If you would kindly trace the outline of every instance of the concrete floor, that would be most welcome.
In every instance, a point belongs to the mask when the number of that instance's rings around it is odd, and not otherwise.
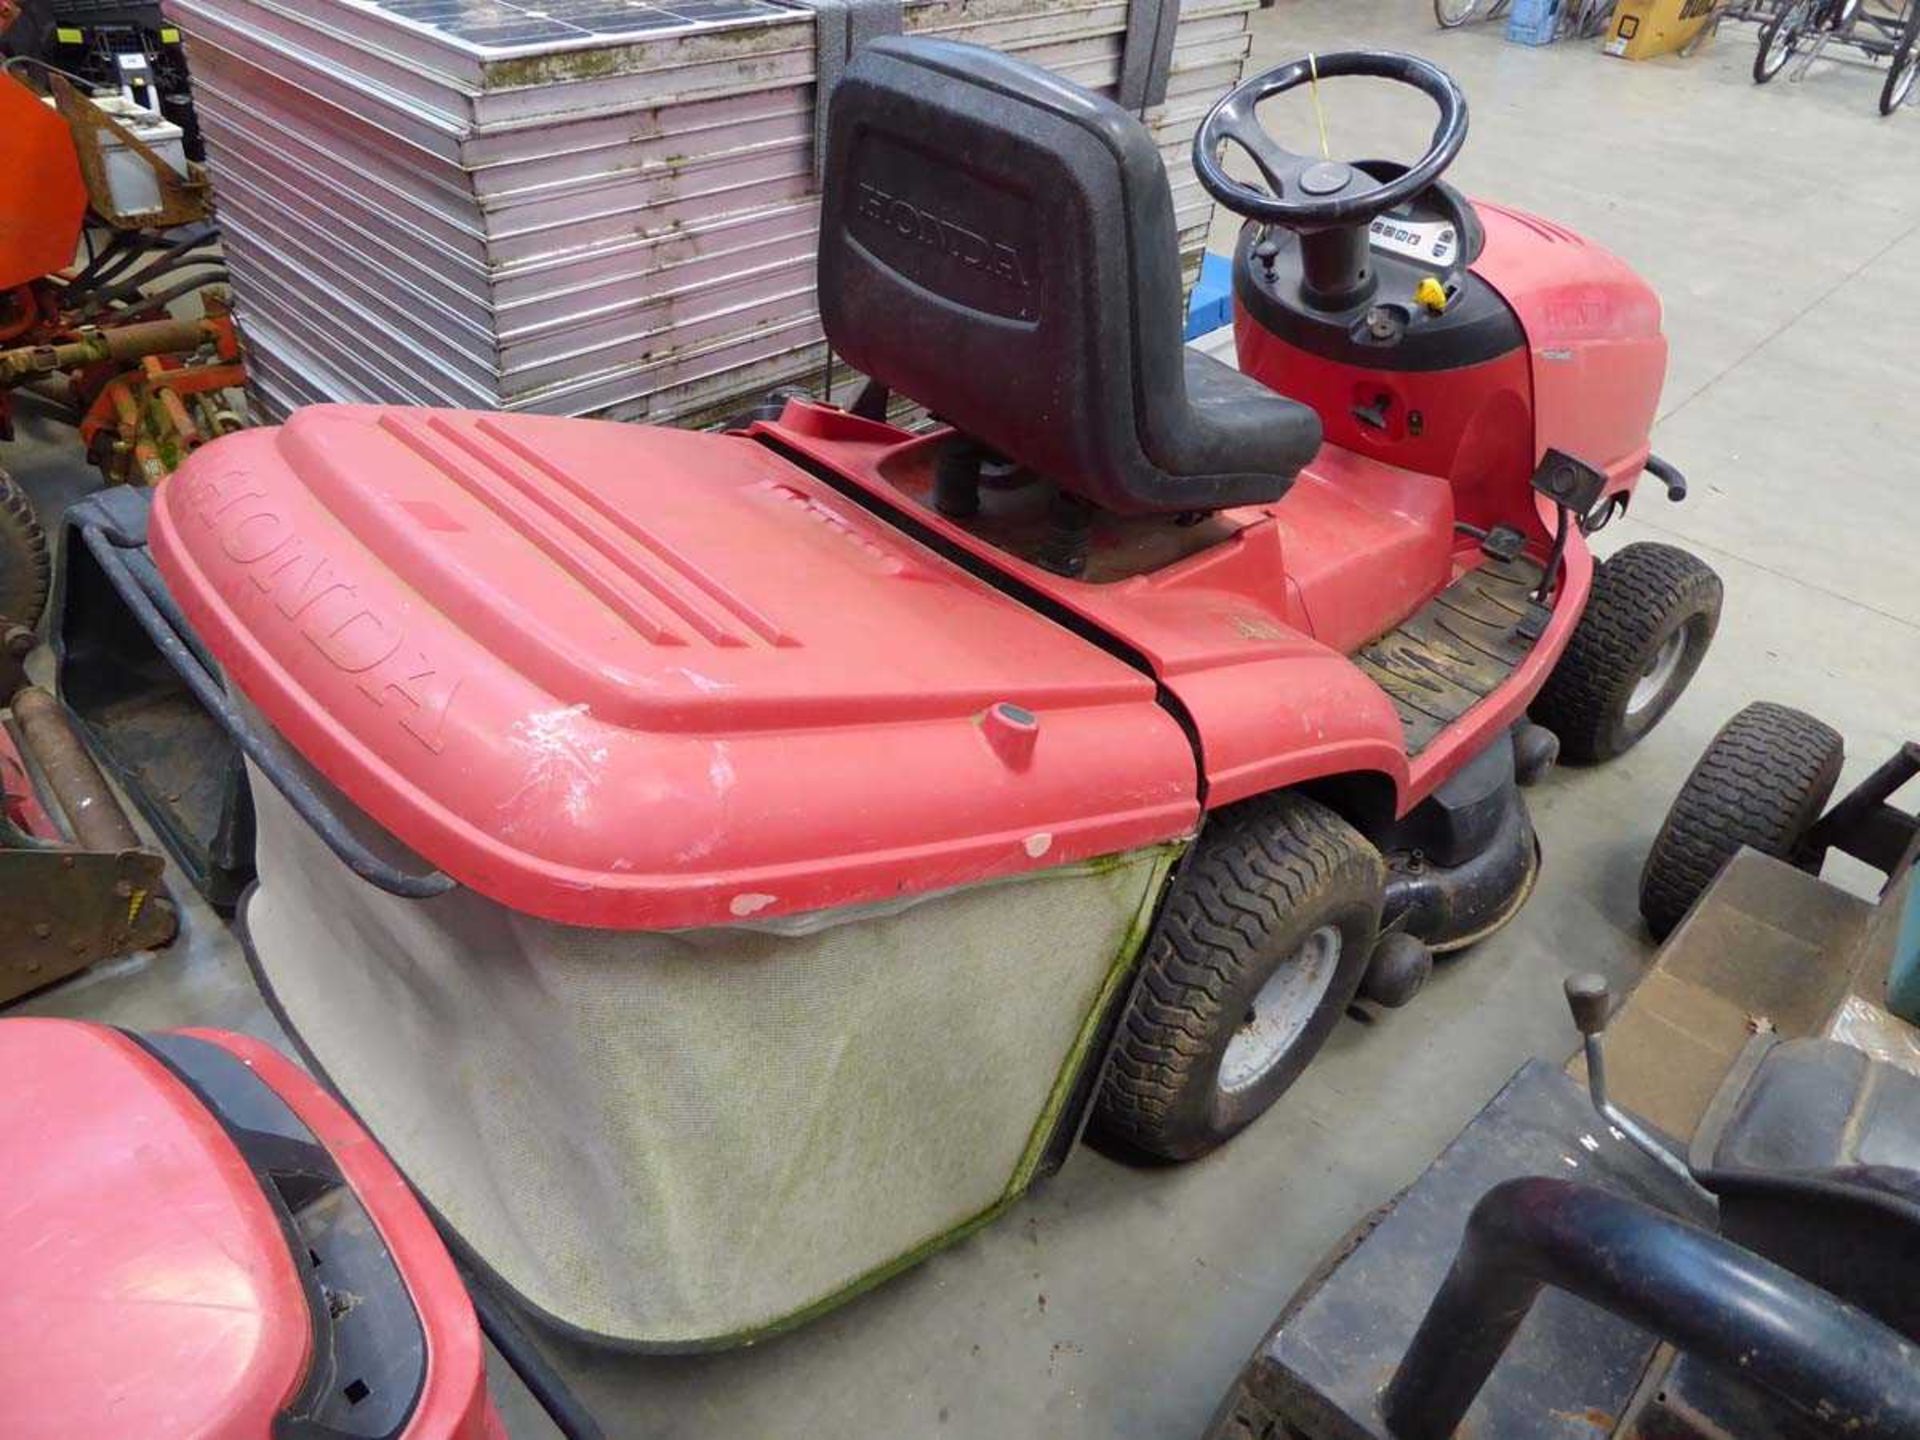
[[[1665,295],[1673,358],[1656,445],[1693,478],[1694,497],[1676,509],[1653,494],[1600,548],[1648,537],[1687,545],[1711,561],[1727,581],[1726,615],[1716,647],[1684,702],[1639,750],[1603,771],[1559,773],[1532,795],[1547,862],[1538,894],[1514,926],[1441,972],[1417,1004],[1374,1025],[1347,1024],[1278,1109],[1220,1154],[1180,1170],[1136,1171],[1082,1148],[1054,1180],[1000,1223],[802,1332],[754,1350],[704,1358],[636,1361],[556,1351],[613,1436],[1191,1436],[1304,1272],[1355,1218],[1406,1182],[1526,1056],[1565,1057],[1574,1043],[1558,993],[1565,972],[1596,968],[1630,984],[1651,954],[1634,912],[1638,867],[1668,801],[1715,727],[1749,699],[1768,696],[1817,711],[1849,736],[1851,779],[1908,734],[1911,682],[1920,664],[1920,406],[1906,390],[1920,361],[1911,279],[1920,268],[1920,113],[1877,119],[1878,73],[1825,62],[1800,85],[1751,86],[1752,29],[1734,25],[1698,60],[1630,65],[1571,44],[1536,51],[1504,44],[1496,27],[1437,33],[1424,0],[1285,0],[1258,16],[1254,69],[1311,48],[1400,47],[1438,59],[1462,82],[1474,105],[1473,137],[1453,176],[1466,190],[1551,215],[1629,258]],[[229,939],[207,911],[192,908],[186,938],[166,954],[110,965],[19,1008],[150,1026],[202,1021],[273,1035]],[[1324,95],[1334,153],[1413,158],[1431,121],[1389,89],[1342,81]],[[33,425],[6,461],[48,499],[67,491],[77,473],[61,432]],[[550,1433],[509,1382],[498,1387],[517,1440]]]

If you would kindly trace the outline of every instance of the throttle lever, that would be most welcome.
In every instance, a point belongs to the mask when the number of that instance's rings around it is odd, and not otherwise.
[[[1613,1104],[1608,1094],[1603,1037],[1613,1009],[1609,982],[1600,974],[1589,972],[1569,976],[1564,983],[1564,993],[1576,1028],[1583,1037],[1589,1097],[1594,1109],[1607,1124],[1646,1155],[1700,1194],[1715,1198],[1695,1178],[1687,1162],[1630,1115]]]

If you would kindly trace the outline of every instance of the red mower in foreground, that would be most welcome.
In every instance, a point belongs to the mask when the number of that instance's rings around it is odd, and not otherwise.
[[[1721,586],[1703,564],[1668,546],[1633,545],[1599,566],[1585,538],[1626,504],[1644,471],[1684,488],[1647,448],[1666,358],[1657,299],[1623,264],[1552,223],[1466,200],[1441,179],[1467,136],[1466,101],[1435,66],[1389,53],[1320,56],[1317,72],[1414,85],[1440,108],[1431,149],[1411,165],[1309,160],[1262,129],[1255,105],[1310,80],[1305,60],[1247,81],[1214,107],[1195,144],[1201,182],[1249,221],[1237,257],[1239,372],[1183,347],[1173,208],[1160,158],[1134,116],[1006,56],[940,41],[883,39],[862,50],[833,96],[818,288],[828,337],[871,383],[850,410],[796,399],[737,433],[701,434],[537,417],[327,406],[207,446],[160,489],[150,526],[87,518],[71,551],[105,575],[249,762],[260,874],[241,917],[262,984],[289,1028],[491,1277],[573,1333],[637,1348],[733,1344],[803,1320],[994,1215],[1064,1154],[1087,1114],[1108,1142],[1152,1158],[1198,1156],[1249,1123],[1291,1084],[1356,996],[1389,1006],[1412,998],[1433,960],[1505,924],[1534,884],[1538,847],[1519,790],[1555,758],[1603,761],[1636,744],[1685,688],[1715,630]],[[889,393],[922,403],[946,425],[919,435],[883,422]],[[1228,146],[1251,156],[1262,186],[1221,168]]]

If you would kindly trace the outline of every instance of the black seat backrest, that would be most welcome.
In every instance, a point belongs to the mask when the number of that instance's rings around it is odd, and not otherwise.
[[[826,336],[843,359],[984,444],[1106,508],[1122,512],[1210,509],[1277,498],[1320,439],[1313,413],[1262,391],[1276,417],[1263,447],[1246,445],[1188,402],[1177,232],[1164,166],[1143,125],[1112,103],[1038,68],[986,49],[937,40],[886,38],[861,49],[832,96],[821,234],[819,295]]]

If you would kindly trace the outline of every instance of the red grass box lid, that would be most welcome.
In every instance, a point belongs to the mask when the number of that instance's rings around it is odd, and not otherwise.
[[[229,677],[282,735],[345,795],[436,867],[501,904],[557,921],[607,927],[668,929],[888,899],[1113,852],[1183,834],[1197,819],[1193,752],[1143,674],[919,545],[756,439],[545,417],[326,405],[203,447],[159,491],[149,532],[156,560],[182,609]]]

